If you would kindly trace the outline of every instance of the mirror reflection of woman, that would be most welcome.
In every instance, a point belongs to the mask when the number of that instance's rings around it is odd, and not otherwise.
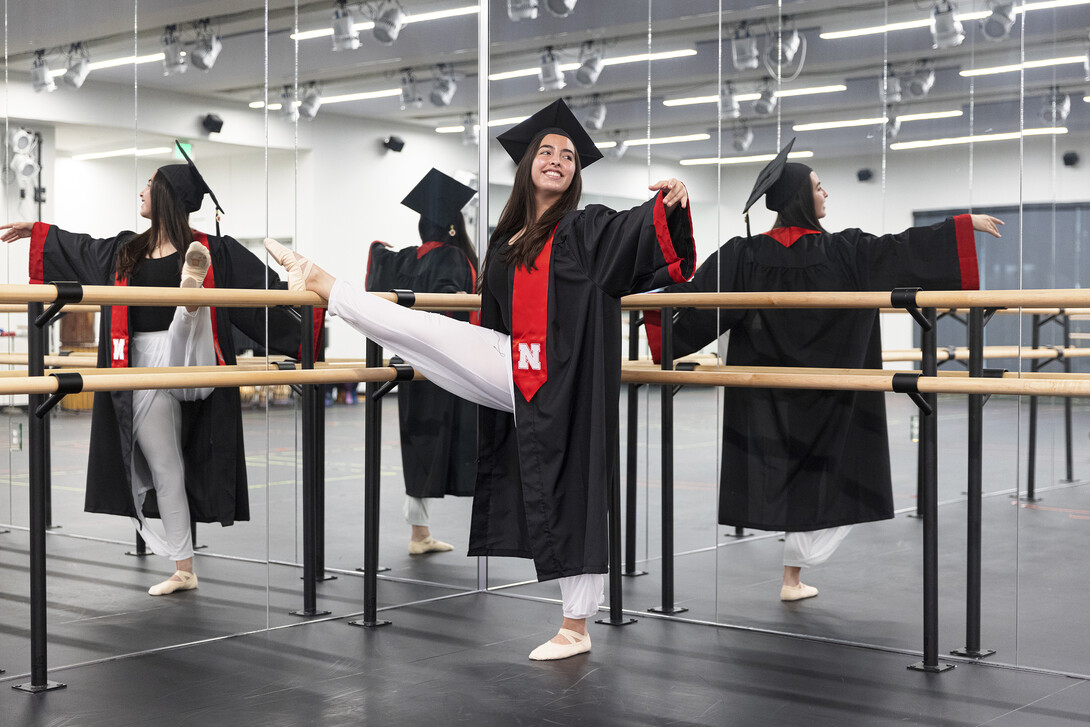
[[[801,568],[822,564],[833,554],[853,524],[893,518],[893,502],[884,394],[880,392],[736,388],[724,388],[724,419],[719,524],[786,532],[781,601],[795,601],[818,596],[818,588],[800,582]],[[745,210],[764,194],[767,207],[778,215],[770,232],[729,240],[697,270],[692,281],[667,287],[663,292],[866,291],[911,287],[939,290],[978,288],[975,230],[999,237],[1000,219],[981,214],[959,215],[936,225],[911,228],[899,234],[875,236],[854,228],[831,234],[822,227],[828,195],[816,172],[805,165],[786,161],[791,144],[760,174]],[[677,309],[672,328],[673,353],[679,357],[698,351],[729,331],[727,365],[841,368],[882,368],[878,311],[846,309],[701,309]],[[648,339],[657,359],[661,336],[657,310],[646,314]]]
[[[241,415],[237,388],[95,392],[92,416],[85,507],[90,512],[130,516],[150,550],[175,562],[175,574],[148,589],[155,596],[195,589],[198,583],[193,562],[192,521],[227,524],[249,519]],[[189,227],[189,213],[199,210],[206,192],[219,205],[193,163],[161,166],[140,193],[140,215],[151,222],[145,233],[122,232],[106,240],[71,232],[44,223],[18,222],[0,226],[4,243],[30,237],[30,282],[75,281],[90,285],[177,287],[276,287],[281,281],[256,257],[231,237],[208,236]],[[103,306],[100,318],[98,367],[215,365],[236,363],[232,327],[236,326],[256,341],[265,338],[265,309],[160,307]],[[281,308],[269,312],[270,349],[296,356],[300,327],[295,317]],[[148,516],[162,519],[162,534],[148,524]]]
[[[596,204],[578,210],[582,169],[602,156],[562,101],[557,101],[498,138],[517,164],[513,188],[490,243],[482,277],[481,328],[405,308],[358,292],[305,259],[267,240],[272,255],[288,268],[289,284],[313,291],[330,300],[330,310],[369,337],[398,352],[432,382],[480,404],[479,457],[469,555],[533,558],[539,581],[560,580],[563,619],[559,633],[529,654],[532,660],[562,659],[591,650],[586,621],[601,605],[608,562],[606,518],[609,486],[618,476],[617,418],[620,381],[620,296],[687,279],[693,270],[695,253],[685,185],[673,178],[652,184],[654,200],[620,213]]]

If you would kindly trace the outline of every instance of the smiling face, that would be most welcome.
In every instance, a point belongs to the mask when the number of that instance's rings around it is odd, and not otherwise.
[[[812,171],[810,176],[813,193],[813,205],[816,218],[820,220],[826,216],[825,203],[828,194],[822,186],[820,181],[816,173]]]
[[[140,216],[146,219],[151,219],[151,185],[154,178],[154,173],[153,177],[149,179],[146,187],[140,192],[139,197],[141,203],[139,212]]]
[[[531,171],[531,180],[539,199],[554,201],[566,191],[571,184],[576,170],[576,161],[574,145],[567,137],[557,134],[547,134],[542,140],[536,152]]]

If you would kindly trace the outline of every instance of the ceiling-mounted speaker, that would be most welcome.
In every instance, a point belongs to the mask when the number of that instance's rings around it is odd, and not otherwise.
[[[204,129],[211,133],[218,133],[222,130],[224,122],[218,115],[210,113],[203,117],[202,122],[201,122]]]
[[[1063,154],[1062,159],[1064,166],[1069,167],[1073,167],[1078,165],[1080,158],[1078,152],[1070,151]]]
[[[394,135],[392,135],[385,138],[382,143],[385,148],[394,152],[401,152],[404,147],[405,143],[403,139]]]

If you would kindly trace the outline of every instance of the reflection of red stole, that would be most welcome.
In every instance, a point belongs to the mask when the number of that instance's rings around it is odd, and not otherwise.
[[[128,306],[113,305],[111,316],[111,330],[110,353],[111,367],[118,367],[122,368],[130,366],[129,343],[130,344]],[[213,341],[218,363],[223,366],[224,362],[218,339],[216,308],[210,307]],[[202,287],[215,288],[213,271],[210,265]],[[193,237],[210,250],[207,236],[203,233],[193,230]],[[128,286],[128,280],[115,274],[114,286]]]
[[[547,364],[546,347],[549,276],[554,231],[535,260],[533,271],[516,266],[512,289],[512,359],[514,383],[522,393],[526,401],[530,401],[547,379]]]

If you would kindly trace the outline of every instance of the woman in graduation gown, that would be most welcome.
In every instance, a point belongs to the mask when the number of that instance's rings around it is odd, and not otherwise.
[[[565,658],[591,649],[585,623],[603,601],[603,574],[607,572],[607,500],[611,482],[618,476],[617,418],[620,381],[620,296],[688,279],[696,262],[686,187],[675,178],[650,185],[654,199],[621,213],[596,204],[578,210],[582,169],[602,156],[563,101],[558,100],[498,138],[517,164],[513,190],[492,237],[482,276],[481,328],[432,314],[408,310],[356,290],[270,240],[272,254],[289,269],[289,284],[315,291],[330,301],[330,309],[366,335],[399,352],[428,379],[481,405],[478,430],[479,456],[469,555],[532,558],[539,580],[560,580],[564,620],[558,635],[530,653],[533,660]]]
[[[884,397],[881,392],[735,388],[725,388],[719,519],[720,524],[786,532],[781,600],[790,601],[817,596],[817,588],[799,582],[801,567],[821,564],[834,552],[852,524],[893,518],[893,503]],[[764,194],[768,208],[779,213],[772,231],[728,241],[698,269],[692,281],[667,287],[664,292],[869,291],[911,286],[934,290],[979,288],[974,230],[998,236],[999,219],[984,215],[959,215],[937,224],[877,237],[854,228],[832,233],[822,228],[827,194],[815,172],[805,165],[786,161],[793,140],[760,175],[745,210]],[[847,368],[882,368],[878,310],[844,309],[678,309],[672,324],[673,355],[680,357],[699,350],[729,330],[727,365]],[[661,337],[657,310],[646,315],[648,340],[657,360]]]
[[[85,503],[85,511],[129,516],[153,552],[176,562],[176,573],[148,590],[151,595],[163,595],[198,587],[192,559],[191,522],[218,522],[224,526],[249,518],[240,400],[237,387],[197,390],[96,392],[93,405]],[[177,286],[183,281],[207,288],[276,288],[284,284],[255,256],[231,237],[209,236],[189,228],[188,214],[199,209],[207,192],[220,212],[220,205],[191,161],[159,168],[140,195],[142,216],[152,221],[149,230],[140,234],[126,231],[105,240],[70,232],[49,224],[22,222],[1,226],[3,242],[30,237],[30,282],[76,281],[89,285],[134,285]],[[235,364],[234,326],[257,341],[266,338],[266,309],[218,308],[183,311],[196,321],[188,323],[181,308],[103,306],[100,318],[98,367]],[[269,349],[298,356],[300,324],[288,308],[268,310]],[[164,535],[148,526],[147,517],[161,517]],[[181,251],[191,244],[183,266]]]
[[[446,496],[471,496],[475,485],[477,449],[476,430],[477,406],[444,390],[429,381],[402,382],[397,389],[402,460],[406,494],[403,514],[411,527],[409,554],[452,551],[453,546],[431,536],[429,500]],[[420,215],[418,230],[422,244],[393,251],[387,243],[377,241],[371,244],[367,267],[366,290],[382,292],[400,288],[425,293],[475,292],[478,258],[467,233],[461,210],[477,192],[472,188],[433,168],[401,202]],[[470,321],[470,313],[462,311],[445,313],[458,320]]]

